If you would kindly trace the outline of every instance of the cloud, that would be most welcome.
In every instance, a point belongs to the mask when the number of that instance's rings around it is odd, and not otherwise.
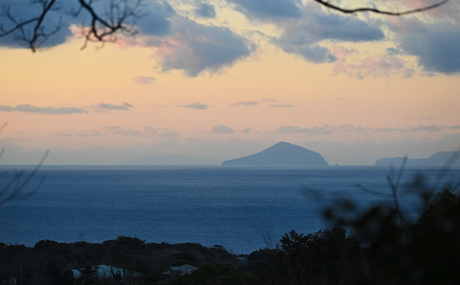
[[[173,23],[173,30],[174,34],[163,39],[158,38],[150,42],[151,46],[157,48],[156,56],[159,57],[162,71],[166,72],[170,70],[183,70],[188,77],[195,77],[206,70],[210,73],[215,73],[226,67],[232,66],[237,61],[249,56],[253,48],[251,44],[241,36],[232,31],[226,27],[219,27],[212,25],[202,25],[184,17],[176,16]]]
[[[141,85],[152,84],[156,79],[152,77],[146,76],[139,76],[132,79],[136,84]]]
[[[446,128],[447,127],[442,127],[435,124],[430,124],[432,125],[423,125],[411,126],[400,129],[401,132],[440,132],[441,130]]]
[[[51,115],[65,115],[77,113],[78,114],[84,114],[89,113],[84,109],[72,107],[55,107],[51,106],[47,107],[39,107],[33,106],[29,104],[22,104],[15,107],[10,106],[0,105],[0,111],[7,112],[20,112],[31,113]]]
[[[448,75],[460,74],[460,31],[458,27],[444,23],[444,25],[441,24],[433,25],[430,31],[425,33],[417,33],[401,36],[399,46],[406,54],[412,55],[417,57],[419,66],[427,73],[440,73]]]
[[[281,36],[270,39],[273,44],[281,48],[284,52],[295,54],[312,63],[327,63],[334,62],[337,58],[329,49],[319,44],[321,41],[327,40],[337,42],[365,42],[382,40],[384,36],[383,32],[378,28],[372,26],[356,17],[352,17],[335,13],[326,14],[320,10],[316,9],[311,5],[316,5],[318,4],[307,4],[303,9],[303,13],[301,19],[289,21],[278,25],[284,30]]]
[[[130,104],[125,102],[119,105],[109,104],[105,103],[97,104],[96,107],[100,110],[130,110],[133,106]]]
[[[458,16],[460,13],[460,3],[457,1],[449,1],[441,6],[424,12],[423,14],[432,16],[434,18],[440,18],[447,19],[452,22],[459,24],[460,20]],[[425,7],[433,4],[435,2],[432,0],[403,0],[403,2],[413,9],[416,9],[421,7]]]
[[[297,55],[301,57],[309,62],[317,64],[322,63],[327,63],[334,62],[337,58],[325,47],[321,46],[317,44],[291,44],[281,39],[276,39],[272,41],[276,46],[281,48],[284,52],[293,54]]]
[[[236,10],[244,14],[249,18],[255,17],[260,19],[275,18],[297,18],[301,16],[301,11],[298,5],[299,2],[295,0],[228,0],[236,5]]]
[[[344,73],[351,77],[356,77],[360,79],[363,79],[370,76],[375,77],[388,77],[394,74],[398,74],[405,78],[411,78],[415,73],[413,69],[404,67],[405,62],[398,57],[393,50],[389,50],[391,54],[380,56],[368,56],[362,59],[357,60],[357,62],[350,62],[350,58],[352,59],[354,55],[360,54],[356,49],[348,49],[344,47],[336,45],[331,45],[338,59],[334,62],[333,74]]]
[[[211,133],[216,134],[229,134],[234,133],[234,130],[231,128],[227,126],[223,125],[216,125],[218,126],[213,126],[212,129]]]
[[[177,131],[171,128],[153,128],[149,126],[145,126],[141,129],[135,128],[124,128],[120,126],[108,126],[103,128],[104,134],[113,134],[122,136],[143,137],[149,138],[150,137],[178,137],[181,135]]]
[[[279,108],[294,108],[294,105],[290,104],[271,104],[268,106]]]
[[[154,138],[175,137],[180,137],[180,134],[175,130],[171,128],[153,128],[149,126],[146,126],[139,128],[132,127],[126,128],[119,126],[106,126],[98,130],[94,129],[75,130],[73,129],[66,130],[54,133],[55,136],[64,137],[95,137],[112,135],[116,135],[128,137]]]
[[[238,102],[232,103],[231,106],[255,106],[259,105],[259,103],[255,101],[240,101]]]
[[[278,127],[276,130],[277,133],[284,134],[305,134],[309,136],[313,136],[327,134],[331,134],[333,129],[328,125],[326,124],[320,127],[302,128],[301,128],[297,126],[286,126]]]
[[[272,98],[263,98],[259,101],[266,102],[280,102],[279,100]]]
[[[213,5],[209,5],[204,3],[200,3],[196,9],[194,11],[197,16],[204,18],[214,18],[216,17],[216,13],[215,9]]]
[[[422,21],[416,17],[404,18],[404,17],[386,20],[384,23],[389,30],[396,34],[396,47],[393,51],[399,55],[410,55],[417,57],[418,66],[424,71],[426,75],[433,75],[437,73],[449,75],[454,75],[460,73],[460,30],[459,32],[460,19],[457,12],[460,12],[460,3],[457,1],[449,1],[452,2],[431,11],[432,19]],[[410,3],[411,1],[406,1],[412,6],[423,6],[425,1],[421,0],[422,3]],[[445,16],[456,10],[455,17],[447,17]],[[452,11],[446,10],[448,6]],[[425,17],[428,14],[424,13]]]
[[[198,110],[205,110],[209,108],[211,106],[207,104],[203,104],[199,102],[193,102],[195,103],[190,103],[184,106],[186,108],[188,108]]]
[[[137,25],[142,35],[165,36],[169,35],[173,33],[172,29],[172,25],[170,19],[176,13],[172,7],[168,2],[160,0],[151,0],[142,2],[142,12],[145,16],[137,20]]]
[[[242,132],[246,134],[254,131],[250,128],[247,128],[242,131]]]
[[[62,131],[61,131],[54,133],[55,136],[64,137],[95,137],[100,136],[102,135],[100,131],[99,130],[89,129],[78,131],[71,129],[70,130]]]
[[[419,125],[412,126],[408,126],[397,128],[390,128],[386,127],[380,128],[371,128],[367,129],[370,130],[382,132],[398,132],[403,133],[422,132],[440,132],[444,130],[455,130],[460,129],[460,126],[456,125],[452,126],[446,126],[434,124],[428,125],[423,125],[417,124]]]
[[[343,125],[331,126],[328,124],[324,124],[321,126],[316,126],[308,128],[303,128],[296,126],[284,126],[276,128],[276,132],[282,134],[304,134],[308,136],[327,135],[331,134],[334,132],[359,132],[363,134],[367,134],[367,130],[360,126],[356,127],[352,125]]]

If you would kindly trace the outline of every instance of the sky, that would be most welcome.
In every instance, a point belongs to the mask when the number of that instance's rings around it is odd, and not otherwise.
[[[76,18],[70,15],[73,1],[61,2],[60,10],[54,10],[44,22],[50,31],[61,18],[61,28],[34,53],[13,35],[0,37],[0,127],[0,149],[5,149],[0,164],[36,164],[47,149],[51,151],[44,164],[98,164],[103,165],[120,164],[149,155],[157,155],[155,164],[219,164],[223,161],[259,152],[280,141],[286,141],[320,153],[330,165],[373,165],[377,159],[384,157],[426,158],[439,151],[456,151],[460,145],[460,2],[453,0],[434,10],[400,17],[384,16],[368,13],[349,15],[338,13],[311,1],[293,0],[176,0],[166,1],[144,0],[139,8],[140,17],[128,23],[138,33],[134,36],[119,34],[114,42],[85,44],[82,33],[89,21],[84,11]],[[366,6],[395,11],[417,8],[436,3],[432,0],[337,1],[346,8]],[[11,6],[11,14],[20,20],[33,16],[40,8],[29,5],[27,0],[6,0]],[[11,23],[7,17],[0,17],[0,21],[7,29]],[[99,1],[97,9],[105,9],[108,1]]]

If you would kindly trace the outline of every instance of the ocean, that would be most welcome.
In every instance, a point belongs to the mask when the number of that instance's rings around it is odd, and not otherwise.
[[[204,167],[154,166],[43,166],[29,184],[23,189],[23,193],[33,190],[42,177],[46,179],[35,194],[25,199],[15,199],[0,205],[0,242],[32,246],[38,241],[47,239],[62,242],[84,241],[97,243],[122,236],[136,237],[147,242],[159,242],[176,243],[192,242],[208,246],[221,245],[232,253],[246,254],[258,249],[276,245],[283,234],[291,230],[306,234],[330,227],[322,216],[322,211],[342,199],[351,199],[363,207],[376,203],[392,203],[391,194],[387,179],[391,172],[388,168],[331,166],[326,168],[290,169],[274,169],[236,168],[217,166]],[[408,216],[416,218],[418,211],[417,196],[404,190],[404,185],[409,183],[416,173],[422,173],[428,184],[439,190],[460,181],[460,169],[452,169],[436,182],[440,169],[406,169],[402,178],[399,196],[404,210]],[[0,166],[0,189],[4,189],[17,169],[30,173],[31,168],[18,166]],[[357,183],[380,194],[362,190]]]

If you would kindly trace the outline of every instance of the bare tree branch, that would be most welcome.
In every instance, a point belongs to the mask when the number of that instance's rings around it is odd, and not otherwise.
[[[40,48],[45,41],[50,37],[56,34],[63,26],[60,18],[54,29],[45,32],[45,27],[43,26],[43,22],[50,12],[59,9],[56,5],[56,0],[34,0],[30,2],[31,6],[36,4],[41,6],[41,11],[38,16],[27,20],[18,20],[11,12],[11,5],[2,5],[1,10],[0,17],[4,17],[14,24],[13,28],[5,29],[1,23],[0,26],[0,37],[2,37],[17,32],[15,37],[17,40],[25,42],[34,53],[39,48]],[[27,25],[34,25],[31,31],[26,29]]]
[[[82,12],[87,12],[90,16],[89,28],[83,24],[82,34],[85,36],[85,42],[83,47],[84,49],[89,41],[103,42],[115,40],[114,34],[121,33],[128,35],[136,34],[135,23],[130,21],[141,17],[140,11],[140,7],[143,0],[136,0],[131,5],[129,0],[111,0],[105,11],[101,13],[96,10],[93,5],[95,1],[91,0],[73,0],[79,4],[77,11],[71,10],[67,14],[75,17],[79,16]],[[45,19],[50,18],[50,13],[58,11],[62,9],[56,0],[30,0],[30,6],[40,5],[40,9],[38,16],[23,20],[18,18],[11,10],[11,5],[0,5],[0,18],[6,19],[12,27],[6,28],[4,23],[0,23],[0,37],[4,37],[10,35],[14,35],[16,40],[24,42],[34,53],[51,37],[61,30],[64,26],[60,17],[58,21],[52,28],[45,27],[44,23]]]
[[[416,13],[427,11],[441,6],[447,3],[450,0],[444,0],[435,4],[416,9],[403,11],[404,12],[396,12],[380,10],[375,8],[360,8],[348,9],[340,7],[336,5],[334,5],[327,1],[321,0],[313,0],[315,1],[322,5],[332,9],[343,13],[350,14],[361,12],[372,12],[374,13],[395,16],[401,16]]]
[[[31,173],[23,180],[24,171],[17,171],[13,178],[0,190],[0,205],[12,200],[23,199],[27,198],[31,196],[36,193],[43,183],[45,178],[42,178],[36,186],[27,192],[23,191],[30,182],[36,175],[43,163],[49,153],[49,150],[47,150],[39,162]],[[3,154],[4,150],[2,150],[0,154]]]
[[[118,32],[130,35],[134,35],[137,31],[134,27],[134,23],[128,23],[129,18],[136,19],[141,17],[139,10],[142,0],[137,0],[134,5],[129,5],[127,0],[111,1],[107,11],[105,13],[105,18],[101,17],[94,9],[92,6],[93,0],[85,1],[87,0],[78,0],[82,9],[88,12],[91,16],[91,24],[88,30],[83,28],[85,38],[85,42],[82,48],[83,50],[89,41],[93,41],[104,42],[117,40],[113,36]]]

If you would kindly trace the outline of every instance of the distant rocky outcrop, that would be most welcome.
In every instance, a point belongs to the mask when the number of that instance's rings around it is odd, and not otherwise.
[[[429,158],[415,159],[408,159],[406,163],[406,167],[441,167],[445,166],[447,162],[451,159],[452,161],[449,167],[460,167],[460,152],[456,151],[445,151],[443,152],[438,152],[434,154]],[[375,166],[390,167],[391,165],[396,166],[400,166],[405,158],[403,157],[396,157],[394,158],[383,158],[379,159],[375,162]]]
[[[280,142],[267,149],[255,154],[231,160],[227,160],[222,163],[223,166],[239,166],[262,167],[323,167],[329,165],[323,157],[318,153],[299,146],[284,142]]]

